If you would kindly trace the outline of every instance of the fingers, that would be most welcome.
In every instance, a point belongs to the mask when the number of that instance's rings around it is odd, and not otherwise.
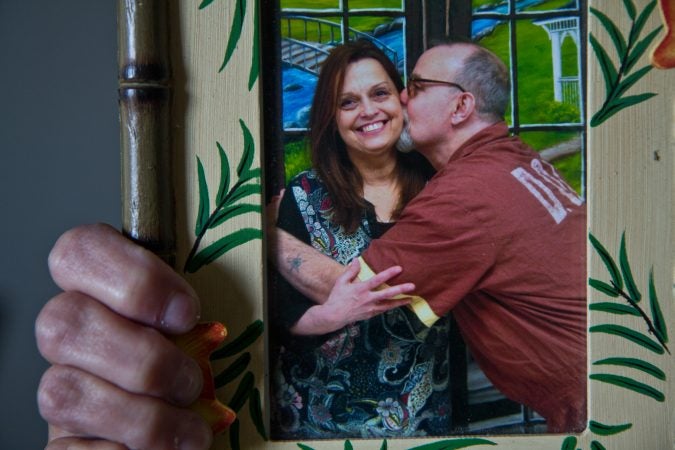
[[[404,283],[399,285],[389,286],[384,287],[373,292],[373,295],[376,300],[392,299],[398,296],[412,293],[415,289],[415,285],[412,283]]]
[[[64,290],[80,291],[98,300],[116,312],[136,321],[156,327],[167,333],[183,333],[192,328],[199,318],[199,303],[196,295],[188,283],[157,257],[124,237],[110,226],[100,224],[79,227],[67,232],[58,240],[49,256],[49,267],[54,281]]]
[[[89,297],[77,292],[66,292],[56,297],[45,305],[36,322],[36,336],[38,347],[43,356],[53,364],[72,366],[104,379],[130,392],[159,397],[178,405],[187,405],[196,399],[202,387],[203,379],[197,363],[177,348],[158,331],[123,318]]]
[[[63,437],[50,441],[44,450],[129,450],[126,446],[118,443],[96,439],[81,438],[75,437]]]
[[[398,300],[388,299],[382,300],[377,303],[375,307],[372,311],[371,317],[381,314],[389,310],[397,308],[403,306],[408,305],[411,299],[407,298]]]
[[[213,437],[208,426],[197,414],[189,410],[175,407],[152,397],[133,395],[87,373],[71,367],[53,366],[43,375],[38,392],[38,405],[43,416],[49,423],[67,432],[85,437],[94,436],[100,439],[122,444],[130,448],[157,449],[207,449]],[[72,442],[79,445],[85,442],[82,438],[59,437],[49,449],[71,448],[63,445]],[[101,441],[92,441],[100,447],[85,447],[111,449],[124,448],[111,445],[106,448]]]
[[[373,291],[374,299],[377,300],[393,298],[399,295],[410,293],[415,290],[415,285],[409,282],[391,286],[389,286],[385,283],[403,272],[402,266],[392,266],[378,273],[374,276],[362,282],[364,290]],[[355,258],[349,265],[342,277],[349,277],[355,271],[356,275],[352,276],[347,281],[352,281],[360,271],[360,262]]]
[[[401,266],[392,266],[378,273],[374,276],[366,281],[367,285],[372,289],[374,289],[378,287],[400,274],[403,270]]]
[[[361,268],[360,267],[360,262],[357,257],[348,264],[342,274],[337,278],[336,283],[346,284],[354,281],[360,272]]]

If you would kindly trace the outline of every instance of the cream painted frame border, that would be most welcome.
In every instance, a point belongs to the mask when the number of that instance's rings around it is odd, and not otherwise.
[[[204,181],[214,195],[219,183],[220,145],[229,159],[233,173],[247,146],[245,127],[251,134],[254,152],[253,168],[261,167],[262,134],[260,77],[249,88],[256,35],[255,1],[170,2],[166,30],[154,8],[164,8],[161,1],[120,0],[120,47],[123,54],[120,60],[120,98],[124,155],[125,232],[152,246],[181,268],[194,241],[194,219],[198,214],[200,176],[197,158],[202,162]],[[597,127],[589,128],[588,153],[589,230],[618,261],[621,236],[625,233],[628,255],[635,280],[645,298],[651,270],[662,311],[673,334],[673,242],[675,151],[675,70],[653,70],[631,89],[635,91],[658,93],[654,98],[619,112]],[[630,368],[615,367],[602,371],[627,376],[656,387],[666,398],[662,402],[627,389],[589,379],[590,419],[606,425],[632,424],[628,429],[607,436],[588,429],[579,436],[575,446],[562,435],[484,437],[502,449],[666,449],[675,447],[675,388],[671,380],[675,363],[672,355],[657,355],[620,337],[593,332],[589,336],[589,374],[599,371],[591,363],[617,354],[649,362],[663,369],[667,380],[655,380]],[[204,319],[224,322],[234,338],[253,322],[264,317],[264,241],[252,238],[187,277],[204,301]],[[587,115],[591,116],[604,101],[605,83],[595,55],[589,45]],[[299,448],[294,442],[276,443],[262,441],[244,408],[241,415],[241,449]],[[204,239],[204,246],[241,229],[262,229],[261,213],[244,214],[223,224]],[[610,17],[622,31],[631,28],[623,3],[616,0],[589,0],[589,5]],[[263,394],[267,374],[265,370],[264,339],[260,338],[248,350],[253,355],[249,368],[254,374],[257,386]],[[589,311],[590,326],[611,322],[647,333],[643,323],[636,317]],[[589,243],[588,252],[589,277],[609,281],[608,270]],[[595,18],[588,14],[588,29],[607,50],[613,48],[610,38]],[[145,7],[151,17],[146,33],[126,26],[131,12],[142,16]],[[406,449],[440,440],[388,440],[388,449]],[[314,449],[347,449],[344,441],[302,442]],[[236,26],[241,37],[233,44],[226,70],[218,71]],[[354,449],[380,449],[382,440],[351,440]],[[173,174],[169,179],[160,161],[166,161],[166,150],[172,150]],[[662,19],[655,11],[644,28],[648,31],[658,27]],[[608,297],[589,287],[589,302],[608,301]],[[236,383],[217,392],[222,399],[230,399]],[[213,449],[230,448],[226,435],[216,440]],[[162,192],[173,192],[175,201],[161,206]],[[161,218],[166,212],[175,219],[175,227],[167,227]],[[156,49],[168,35],[169,54]],[[646,7],[648,0],[633,0],[639,12]],[[230,362],[213,364],[216,372]],[[639,65],[650,63],[646,52]],[[132,92],[146,93],[140,96],[126,94]]]

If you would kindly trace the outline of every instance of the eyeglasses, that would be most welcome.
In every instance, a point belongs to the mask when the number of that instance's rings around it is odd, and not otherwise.
[[[432,83],[450,86],[451,87],[455,87],[462,92],[466,92],[466,90],[460,85],[456,83],[442,80],[438,80],[415,77],[417,76],[412,75],[408,78],[408,82],[406,88],[409,99],[416,96],[418,90],[422,88],[421,83]]]

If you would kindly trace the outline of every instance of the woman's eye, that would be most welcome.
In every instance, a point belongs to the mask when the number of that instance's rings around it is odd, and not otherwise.
[[[342,99],[340,102],[340,108],[342,109],[349,110],[353,109],[357,106],[357,102],[355,100],[351,99]]]
[[[374,94],[376,98],[380,98],[380,99],[388,97],[390,94],[389,90],[383,89],[377,89]]]

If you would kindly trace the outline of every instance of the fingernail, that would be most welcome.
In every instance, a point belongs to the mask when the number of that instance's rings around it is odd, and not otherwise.
[[[200,307],[199,300],[181,292],[175,292],[169,300],[163,314],[161,321],[161,325],[169,331],[174,332],[185,332],[191,329],[200,318]]]
[[[182,450],[206,450],[210,448],[213,438],[211,431],[206,423],[195,413],[189,420],[182,421],[176,430],[176,434],[174,440],[174,448]]]
[[[201,370],[195,361],[189,358],[185,358],[175,374],[173,388],[171,392],[174,398],[174,402],[179,405],[186,405],[192,403],[198,396],[202,389],[203,382]]]

